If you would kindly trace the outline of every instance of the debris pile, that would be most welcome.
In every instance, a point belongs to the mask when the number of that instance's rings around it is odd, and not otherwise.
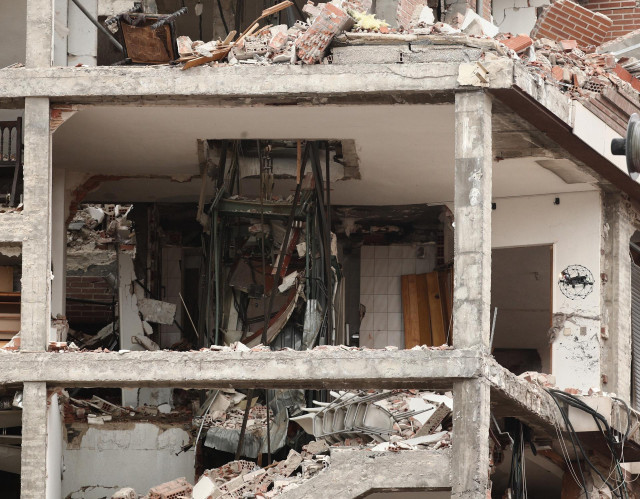
[[[266,431],[267,419],[267,406],[255,404],[255,399],[251,401],[247,401],[245,395],[232,389],[218,390],[209,404],[208,410],[201,415],[194,418],[193,423],[195,427],[202,426],[208,428],[215,427],[236,430],[240,431],[242,425],[247,403],[251,402],[246,427],[246,431],[251,434],[261,434]],[[269,409],[269,415],[272,426],[274,418],[273,412]]]
[[[236,460],[203,472],[195,486],[180,478],[152,488],[146,498],[167,496],[166,491],[178,491],[188,498],[199,499],[213,498],[228,499],[242,497],[271,498],[300,485],[330,466],[332,448],[348,446],[376,452],[397,452],[429,448],[435,450],[451,446],[451,393],[440,394],[430,391],[408,390],[381,391],[373,390],[366,392],[331,392],[332,403],[316,403],[316,407],[302,409],[308,413],[300,418],[292,418],[306,431],[308,427],[306,417],[311,414],[324,422],[331,419],[331,431],[300,447],[290,448],[286,459],[262,468],[250,460]],[[194,429],[213,424],[240,429],[242,416],[249,401],[244,394],[228,389],[214,391],[192,420]],[[68,397],[64,416],[67,423],[69,407],[83,415],[90,413],[92,419],[106,421],[149,408],[145,407],[134,410],[117,406],[95,396],[89,400],[79,401]],[[264,425],[266,418],[266,408],[257,404],[248,414],[247,433]],[[118,492],[112,497],[139,497],[128,488]],[[382,431],[378,426],[387,414],[391,418],[388,430]],[[351,414],[355,414],[357,427],[348,421]],[[277,413],[272,422],[272,433],[278,423]],[[350,432],[335,431],[334,425],[343,427]]]
[[[316,402],[316,407],[304,408],[306,414],[290,419],[300,425],[306,432],[326,441],[329,445],[344,446],[357,446],[378,451],[416,449],[422,445],[438,448],[449,445],[448,423],[452,408],[451,394],[440,395],[433,392],[422,392],[415,390],[393,391],[349,392],[330,392],[334,400],[328,404]]]
[[[67,239],[67,248],[72,258],[75,252],[90,251],[95,249],[104,250],[113,249],[115,244],[119,244],[121,250],[130,251],[134,249],[135,241],[135,232],[132,221],[127,218],[132,209],[132,205],[82,205],[75,213],[68,226]]]

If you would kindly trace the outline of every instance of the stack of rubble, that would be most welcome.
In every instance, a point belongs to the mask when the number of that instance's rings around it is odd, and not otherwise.
[[[193,422],[194,426],[202,426],[208,428],[214,427],[240,431],[242,425],[247,403],[251,402],[246,428],[246,432],[250,434],[262,434],[266,431],[267,417],[267,410],[266,406],[254,404],[253,401],[248,401],[245,395],[232,389],[223,389],[214,393],[211,402],[205,404],[206,411],[195,417]],[[269,409],[269,416],[272,425],[274,420],[273,412]]]

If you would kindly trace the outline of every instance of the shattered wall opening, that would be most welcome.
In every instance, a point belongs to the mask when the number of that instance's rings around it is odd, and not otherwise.
[[[0,109],[0,213],[13,212],[18,213],[22,212],[22,207],[24,185],[23,178],[24,156],[24,109]]]
[[[20,348],[21,310],[22,248],[20,243],[0,243],[0,348],[8,350],[16,350]]]
[[[551,246],[530,246],[513,248],[494,248],[492,252],[492,298],[491,309],[495,316],[495,327],[492,346],[494,358],[504,366],[517,375],[527,371],[551,373],[551,350],[548,333],[552,318],[552,269],[553,255]]]
[[[2,386],[0,390],[0,479],[3,489],[3,497],[19,499],[20,495],[21,445],[21,420],[22,416],[21,407],[21,391],[14,387]]]
[[[204,499],[212,495],[223,499],[251,493],[267,498],[296,491],[293,497],[308,497],[327,480],[341,486],[338,476],[358,469],[364,474],[381,474],[378,460],[426,456],[448,462],[451,442],[452,393],[417,390],[370,390],[321,392],[298,390],[235,390],[231,389],[191,390],[164,388],[139,388],[136,403],[126,407],[106,389],[50,389],[50,411],[60,415],[57,424],[62,432],[61,456],[56,460],[64,463],[60,496],[70,498],[129,497],[132,488],[137,494],[168,494],[173,490]],[[399,487],[387,478],[360,484],[359,488],[384,490],[386,482],[391,489]],[[139,472],[139,462],[153,463],[144,474]],[[405,485],[410,489],[421,480],[417,477]],[[326,396],[327,403],[311,399]],[[57,427],[49,427],[50,432],[57,432]],[[376,455],[376,461],[366,457]]]

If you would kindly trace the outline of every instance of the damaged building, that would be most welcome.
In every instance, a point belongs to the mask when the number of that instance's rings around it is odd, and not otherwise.
[[[635,2],[548,0],[334,0],[327,2],[228,0],[6,0],[0,3],[0,398],[0,479],[3,497],[44,498],[412,498],[640,498],[640,127],[640,11]]]

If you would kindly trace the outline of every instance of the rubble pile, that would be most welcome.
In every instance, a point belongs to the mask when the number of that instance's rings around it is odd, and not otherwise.
[[[135,231],[131,220],[127,218],[132,209],[132,205],[83,205],[76,212],[68,226],[67,241],[67,248],[69,253],[98,249],[103,250],[112,249],[115,243],[120,243],[120,250],[133,250],[135,243]]]
[[[499,55],[508,54],[524,63],[528,70],[559,87],[573,98],[587,98],[610,85],[629,85],[640,92],[640,81],[633,76],[633,72],[640,72],[640,62],[633,57],[623,57],[618,60],[609,53],[611,42],[602,43],[606,30],[611,28],[609,19],[567,0],[562,0],[548,7],[540,17],[531,35],[500,33],[498,27],[469,9],[463,14],[457,14],[446,23],[437,21],[432,9],[419,0],[402,0],[398,5],[397,19],[398,27],[394,28],[370,12],[368,2],[350,2],[341,0],[315,4],[310,1],[302,8],[308,22],[297,21],[293,27],[268,25],[231,43],[228,52],[215,60],[215,65],[225,60],[230,64],[313,64],[330,61],[326,56],[334,39],[338,36],[341,43],[345,42],[344,33],[369,33],[383,36],[376,43],[384,43],[384,35],[452,35],[457,37],[494,39],[503,46],[497,49]],[[213,55],[216,49],[225,45],[225,41],[193,42],[187,37],[179,37],[181,61]],[[583,29],[567,28],[559,32],[553,25],[558,16],[564,15],[562,8],[568,12],[579,11],[590,35],[585,35]]]
[[[194,418],[193,423],[194,427],[202,426],[208,428],[215,427],[236,430],[240,431],[242,425],[246,407],[248,402],[245,395],[232,389],[226,389],[217,391],[205,413]],[[267,406],[255,404],[251,401],[246,427],[246,431],[251,434],[261,434],[266,431],[267,419]],[[269,409],[269,416],[272,426],[274,419],[273,412]]]
[[[367,435],[353,436],[364,428],[353,428],[345,438],[336,439],[337,432],[332,432],[294,449],[290,447],[287,458],[263,468],[250,460],[236,460],[203,472],[195,486],[181,478],[153,487],[144,498],[173,497],[169,493],[179,493],[188,498],[199,499],[217,498],[226,499],[242,497],[271,498],[299,486],[330,466],[332,448],[348,447],[377,452],[397,452],[429,448],[435,450],[451,446],[450,432],[452,400],[451,393],[439,394],[431,391],[405,390],[383,391],[372,390],[361,392],[331,392],[333,402],[320,404],[315,408],[301,409],[309,414],[329,413],[333,411],[334,420],[348,418],[348,411],[339,412],[340,402],[359,399],[358,405],[362,410],[366,401],[370,401],[378,409],[393,417],[392,430],[376,436],[374,427],[368,428]],[[248,401],[245,395],[229,388],[213,392],[192,420],[193,429],[211,425],[239,430]],[[89,400],[77,400],[67,396],[64,405],[65,422],[72,422],[79,417],[87,417],[92,424],[102,424],[107,421],[144,411],[151,412],[154,408],[145,406],[134,410],[115,405],[95,396]],[[266,407],[256,404],[249,412],[247,431],[264,426],[266,419]],[[116,493],[112,498],[139,497],[132,489],[126,488]],[[360,424],[378,424],[380,420],[368,420],[366,416]],[[306,431],[306,423],[299,418],[292,418]],[[365,415],[375,412],[368,406]],[[272,419],[272,430],[278,421]]]
[[[191,416],[191,412],[188,406],[175,410],[167,403],[156,406],[149,406],[145,405],[134,408],[114,404],[94,394],[90,399],[80,399],[71,397],[66,390],[59,390],[60,403],[65,423],[69,424],[83,422],[93,425],[102,425],[108,422],[135,421],[146,421],[153,420],[170,424],[180,423],[188,424]]]

